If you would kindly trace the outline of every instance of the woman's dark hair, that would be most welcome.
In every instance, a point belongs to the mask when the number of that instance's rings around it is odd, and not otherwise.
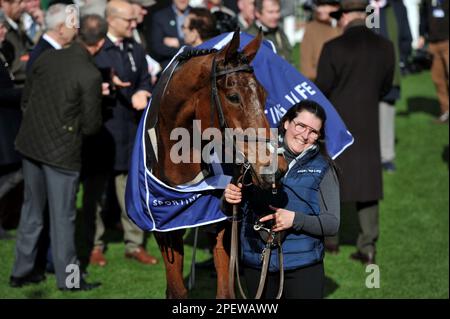
[[[303,111],[306,111],[313,114],[322,121],[322,125],[320,131],[320,136],[316,143],[319,145],[321,154],[329,161],[332,162],[332,160],[329,155],[325,143],[326,134],[325,132],[326,118],[327,120],[326,114],[324,110],[321,105],[316,102],[309,100],[303,100],[291,107],[287,112],[282,118],[278,127],[279,134],[284,137],[286,131],[284,127],[284,123],[288,121],[290,122],[297,117],[297,115]]]
[[[189,12],[190,17],[188,29],[192,30],[196,30],[199,34],[202,40],[205,41],[219,34],[216,29],[216,22],[215,17],[211,14],[209,10],[204,8],[192,8]]]

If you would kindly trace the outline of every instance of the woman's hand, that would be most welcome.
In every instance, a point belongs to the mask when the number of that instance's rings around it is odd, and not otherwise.
[[[237,186],[233,184],[228,184],[224,192],[224,196],[227,203],[232,204],[238,204],[241,202],[242,198],[242,193],[241,188],[242,190],[242,185],[240,182]]]
[[[273,227],[272,228],[273,231],[277,232],[291,228],[293,225],[294,218],[295,216],[295,212],[280,208],[275,208],[277,207],[270,206],[271,209],[274,210],[274,213],[267,215],[260,219],[260,222],[264,222],[273,219],[275,222]]]

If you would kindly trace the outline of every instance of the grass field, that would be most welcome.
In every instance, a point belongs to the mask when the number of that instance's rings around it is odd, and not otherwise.
[[[448,156],[449,134],[448,125],[437,125],[432,123],[432,118],[438,114],[438,106],[429,72],[403,78],[403,97],[397,106],[396,128],[397,136],[397,173],[384,175],[384,199],[381,203],[380,230],[377,259],[380,269],[380,288],[368,289],[365,285],[367,274],[363,266],[348,259],[353,250],[357,228],[357,220],[351,211],[342,215],[341,233],[342,245],[340,255],[326,257],[325,262],[327,281],[326,298],[449,298],[449,171]],[[106,256],[109,263],[105,268],[89,267],[88,281],[102,281],[102,287],[88,292],[64,293],[56,290],[54,275],[48,275],[45,283],[17,289],[9,288],[8,281],[14,257],[14,240],[0,241],[0,298],[165,298],[165,277],[163,265],[146,266],[124,259],[124,246],[120,239],[120,234],[113,234]],[[214,275],[211,271],[198,269],[195,288],[190,292],[190,298],[213,298],[215,294],[215,284]],[[185,276],[189,273],[192,248],[188,243],[186,247]],[[211,257],[209,252],[202,248],[197,251],[197,261],[203,261]],[[147,246],[152,253],[158,254],[155,240],[151,236]],[[188,234],[188,242],[193,242]]]

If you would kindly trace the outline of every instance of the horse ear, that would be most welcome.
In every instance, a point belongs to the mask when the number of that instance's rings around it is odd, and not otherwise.
[[[255,57],[259,49],[263,39],[263,33],[261,27],[256,37],[250,42],[248,44],[244,49],[243,51],[244,55],[248,58],[249,64]]]
[[[234,33],[232,40],[230,41],[220,53],[221,58],[225,59],[224,60],[225,65],[226,64],[230,61],[237,58],[238,51],[240,44],[240,32],[238,28]]]

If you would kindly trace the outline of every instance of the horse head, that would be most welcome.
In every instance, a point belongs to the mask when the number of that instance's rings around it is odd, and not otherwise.
[[[274,176],[281,176],[286,170],[287,164],[283,157],[276,154],[276,133],[271,129],[264,112],[266,97],[266,92],[255,76],[250,64],[255,57],[262,43],[262,31],[241,52],[239,51],[240,39],[239,32],[235,32],[233,38],[224,48],[219,51],[191,57],[180,66],[173,76],[166,90],[166,94],[160,102],[165,105],[160,110],[161,123],[165,124],[164,128],[169,130],[178,127],[186,127],[193,137],[197,128],[193,124],[193,120],[198,120],[202,124],[198,134],[204,133],[205,129],[213,127],[219,131],[226,146],[232,146],[232,162],[245,162],[246,171],[251,172],[252,181],[255,185],[265,188],[272,187],[275,181]],[[191,163],[184,163],[176,169],[172,171],[165,169],[168,183],[181,183],[193,178],[202,168],[200,163]],[[175,143],[167,140],[166,144],[173,146]],[[201,146],[206,145],[204,139]],[[225,155],[225,159],[230,158]]]
[[[239,32],[235,32],[232,41],[213,57],[212,78],[211,84],[213,95],[216,91],[217,97],[214,102],[214,95],[211,103],[215,105],[219,127],[229,129],[228,141],[234,138],[233,149],[240,157],[236,158],[237,162],[245,161],[244,170],[251,173],[252,181],[255,185],[265,188],[271,187],[286,170],[287,164],[283,157],[277,155],[277,132],[271,129],[264,112],[267,93],[254,74],[253,69],[250,65],[257,53],[262,43],[262,31],[239,53],[240,39]]]

